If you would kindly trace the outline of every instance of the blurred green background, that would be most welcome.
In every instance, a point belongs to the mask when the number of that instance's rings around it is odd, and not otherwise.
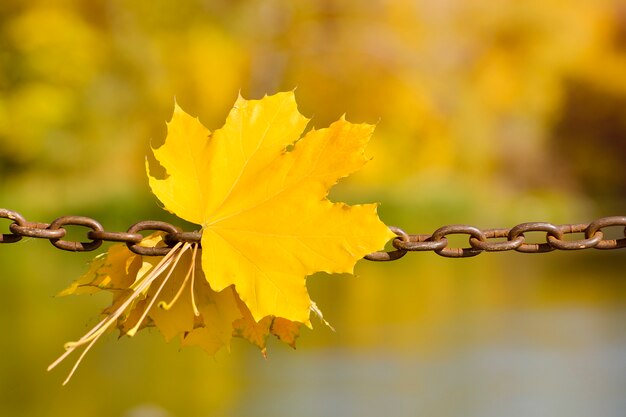
[[[379,202],[382,220],[413,233],[427,233],[444,224],[467,223],[482,227],[505,227],[527,221],[586,222],[603,215],[626,215],[626,7],[622,0],[444,0],[348,0],[344,1],[242,0],[3,0],[0,4],[0,207],[15,209],[32,221],[48,221],[69,213],[96,217],[109,230],[121,230],[146,217],[175,222],[150,193],[144,173],[144,156],[163,141],[174,100],[212,129],[219,128],[239,92],[248,99],[295,88],[301,110],[319,128],[346,114],[349,121],[378,123],[368,154],[374,158],[361,172],[337,185],[331,198],[351,202]],[[47,374],[44,369],[61,352],[63,343],[83,335],[109,300],[106,295],[60,298],[52,296],[84,271],[92,254],[60,252],[42,240],[27,240],[0,247],[0,416],[321,416],[623,416],[626,409],[626,282],[623,271],[624,253],[593,251],[528,255],[515,253],[485,254],[468,260],[447,260],[431,253],[411,254],[392,264],[358,263],[356,276],[314,276],[308,283],[311,295],[337,330],[336,334],[318,323],[314,331],[304,331],[296,351],[271,342],[267,361],[248,343],[235,339],[231,350],[211,359],[200,350],[165,343],[155,329],[118,341],[113,333],[96,345],[68,386],[60,387],[69,365]]]

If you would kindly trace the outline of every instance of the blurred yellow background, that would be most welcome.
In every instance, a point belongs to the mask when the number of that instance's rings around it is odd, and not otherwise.
[[[373,158],[363,171],[340,183],[331,193],[332,199],[350,202],[379,202],[382,220],[412,233],[429,233],[443,224],[467,223],[482,227],[509,227],[525,221],[586,222],[603,215],[626,215],[626,7],[622,0],[442,0],[348,0],[344,1],[242,0],[3,0],[0,4],[0,206],[16,210],[32,221],[48,221],[66,214],[94,216],[109,230],[123,230],[136,221],[153,218],[177,223],[150,194],[143,166],[150,147],[162,143],[175,100],[212,130],[220,126],[239,93],[248,99],[295,88],[301,112],[322,128],[346,113],[351,122],[378,123],[368,154]],[[316,276],[308,281],[310,292],[337,332],[318,324],[314,331],[304,331],[296,351],[271,342],[267,361],[248,343],[235,339],[231,351],[212,358],[199,351],[165,343],[156,330],[117,341],[113,333],[95,347],[67,387],[60,387],[67,369],[46,373],[46,367],[61,351],[63,343],[82,335],[108,301],[106,296],[56,298],[52,296],[84,271],[92,254],[62,253],[43,241],[29,239],[0,247],[0,330],[0,415],[5,416],[340,416],[623,416],[626,409],[626,282],[623,275],[624,253],[593,251],[528,255],[516,253],[486,254],[467,260],[448,260],[431,253],[415,253],[391,264],[358,263],[356,276]]]

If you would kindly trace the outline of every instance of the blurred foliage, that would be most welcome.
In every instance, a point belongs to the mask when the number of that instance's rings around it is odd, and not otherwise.
[[[621,0],[398,1],[167,0],[3,0],[0,4],[0,206],[20,211],[29,219],[41,221],[72,213],[98,217],[107,229],[120,230],[143,218],[175,219],[160,209],[148,189],[143,164],[150,146],[161,145],[174,100],[212,129],[219,127],[239,92],[247,99],[294,88],[302,111],[317,126],[324,126],[346,112],[349,121],[379,123],[369,153],[374,159],[360,174],[338,185],[331,196],[350,202],[379,201],[382,220],[421,234],[443,224],[462,222],[484,227],[508,226],[523,221],[583,222],[600,215],[624,214],[626,185],[626,8]],[[45,375],[44,369],[66,341],[84,332],[85,321],[106,303],[98,298],[59,300],[50,297],[83,271],[89,255],[62,254],[42,242],[32,240],[1,248],[3,302],[0,317],[5,336],[0,343],[0,415],[66,415],[69,408],[81,415],[160,415],[143,404],[153,404],[181,415],[231,415],[254,385],[254,377],[241,378],[261,360],[254,351],[236,344],[233,354],[212,360],[199,351],[177,351],[153,335],[103,344],[91,354],[69,388],[60,389],[60,374]],[[623,289],[614,254],[555,254],[529,260],[521,254],[493,254],[459,263],[423,253],[390,265],[360,264],[357,277],[312,278],[312,294],[339,333],[304,334],[299,350],[327,346],[378,347],[387,352],[405,349],[418,355],[439,354],[462,340],[440,334],[446,323],[465,321],[478,311],[535,310],[566,305],[591,305],[606,309],[623,308]],[[278,357],[292,354],[274,345]],[[597,263],[606,280],[593,274]],[[384,331],[397,323],[397,332]]]

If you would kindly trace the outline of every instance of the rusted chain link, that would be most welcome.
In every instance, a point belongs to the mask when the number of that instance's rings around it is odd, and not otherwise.
[[[0,208],[0,217],[14,221],[9,226],[10,233],[0,234],[0,243],[15,243],[25,237],[48,239],[56,247],[63,250],[78,252],[92,251],[101,246],[104,241],[119,242],[126,243],[130,250],[137,254],[149,256],[164,256],[178,242],[200,242],[201,232],[184,232],[174,225],[159,221],[142,221],[133,225],[125,232],[113,232],[105,231],[102,225],[92,218],[80,216],[63,216],[50,223],[43,223],[29,222],[20,214],[14,211]],[[141,246],[140,242],[145,236],[139,232],[152,232],[161,231],[166,232],[164,240],[166,246],[152,247]],[[63,239],[67,232],[64,226],[77,226],[89,229],[86,233],[86,241],[71,241]]]
[[[389,227],[398,236],[391,242],[395,250],[387,252],[381,251],[366,255],[365,259],[373,261],[390,261],[399,259],[410,251],[432,251],[441,256],[453,258],[462,258],[475,256],[483,252],[516,251],[526,253],[541,253],[555,250],[606,249],[626,248],[626,215],[601,218],[587,224],[574,224],[556,225],[545,222],[522,223],[509,229],[481,229],[467,225],[447,225],[436,230],[431,234],[410,235],[398,227]],[[24,237],[48,239],[55,247],[65,250],[79,252],[96,250],[105,241],[126,243],[131,251],[140,255],[153,256],[164,256],[178,242],[200,243],[201,231],[185,232],[171,224],[159,221],[142,221],[133,225],[125,232],[106,232],[102,225],[92,218],[80,216],[63,216],[50,223],[29,222],[20,214],[14,211],[0,208],[0,219],[12,220],[9,229],[10,233],[0,234],[0,243],[16,243]],[[145,236],[139,232],[152,232],[161,231],[166,233],[164,239],[165,246],[153,247],[141,246],[140,242]],[[66,232],[65,226],[76,226],[88,228],[85,241],[75,241],[65,240]],[[449,247],[448,236],[453,234],[468,235],[468,247],[458,248]],[[623,238],[613,239],[605,239],[603,229],[616,226],[623,227]],[[525,233],[540,232],[545,236],[545,242],[537,243],[527,243]],[[585,238],[575,239],[566,239],[567,234],[583,234]]]
[[[398,228],[390,228],[397,236],[392,242],[395,251],[385,252],[377,252],[367,255],[365,259],[376,261],[392,261],[400,258],[410,251],[433,251],[441,256],[455,258],[462,258],[475,256],[483,252],[514,251],[526,253],[541,253],[556,250],[576,250],[592,248],[599,249],[616,249],[626,247],[626,216],[612,216],[598,219],[588,224],[574,224],[556,225],[545,222],[532,222],[519,224],[509,229],[490,229],[482,230],[472,226],[464,225],[450,225],[441,227],[430,235],[410,235]],[[464,248],[453,248],[448,246],[447,236],[453,234],[467,235],[469,246]],[[616,226],[624,227],[623,232],[624,238],[614,239],[604,239],[603,229]],[[545,237],[545,242],[539,243],[532,243],[526,242],[525,232],[542,232]],[[566,234],[585,234],[583,239],[565,239]]]

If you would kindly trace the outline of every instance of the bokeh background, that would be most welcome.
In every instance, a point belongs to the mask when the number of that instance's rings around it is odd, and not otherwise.
[[[511,226],[525,221],[586,222],[603,215],[626,215],[626,6],[622,0],[342,0],[182,0],[1,0],[0,5],[0,206],[22,212],[29,220],[49,222],[64,214],[96,216],[108,230],[123,230],[136,221],[151,218],[175,222],[149,192],[143,165],[150,146],[162,143],[174,100],[212,129],[219,128],[239,93],[248,99],[295,88],[301,111],[320,128],[346,114],[349,121],[378,123],[366,169],[336,186],[331,198],[351,202],[379,202],[383,221],[414,233],[429,233],[443,224],[466,223],[485,228]],[[314,331],[304,331],[296,351],[271,342],[267,361],[248,343],[235,339],[231,350],[212,358],[195,349],[165,343],[156,330],[117,340],[113,333],[96,345],[68,386],[60,387],[69,365],[47,374],[44,369],[61,352],[63,343],[84,334],[108,301],[106,295],[58,298],[53,295],[86,270],[91,255],[60,252],[42,240],[26,240],[0,248],[0,415],[160,417],[175,416],[529,416],[623,416],[626,411],[626,286],[623,253],[594,251],[529,255],[515,253],[485,254],[466,260],[443,259],[431,253],[415,253],[389,264],[358,263],[355,276],[314,276],[308,283],[312,295],[337,332],[317,323]]]

